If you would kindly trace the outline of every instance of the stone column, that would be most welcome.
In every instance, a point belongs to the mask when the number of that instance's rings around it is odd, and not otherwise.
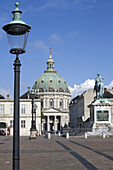
[[[56,135],[57,127],[56,116],[54,116],[54,131]]]
[[[58,108],[58,98],[56,98],[56,108]]]
[[[50,127],[49,120],[49,116],[47,116],[47,131],[50,131]]]
[[[45,108],[47,108],[47,98],[45,98]]]
[[[45,108],[45,98],[43,98],[43,108]]]
[[[60,128],[62,126],[63,128],[64,124],[62,120],[62,117],[61,115],[60,124]]]
[[[56,98],[54,97],[53,101],[54,99],[54,108],[56,108]]]
[[[60,131],[61,129],[61,115],[59,121],[60,127]]]
[[[65,97],[64,104],[65,102],[64,106],[65,104],[64,109],[66,109],[66,103],[67,99]]]
[[[57,104],[58,108],[60,108],[59,103],[59,99],[57,100],[58,104],[57,102],[58,106]]]
[[[49,108],[50,102],[49,103],[49,98],[47,98],[47,108]]]

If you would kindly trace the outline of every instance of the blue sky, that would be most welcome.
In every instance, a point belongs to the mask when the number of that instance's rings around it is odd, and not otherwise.
[[[109,87],[112,87],[113,64],[113,0],[31,0],[19,0],[19,9],[23,11],[21,16],[23,21],[30,25],[32,29],[29,35],[26,51],[26,54],[20,55],[21,65],[21,94],[25,92],[28,86],[32,87],[35,80],[43,73],[46,68],[46,62],[49,56],[49,48],[52,47],[52,56],[55,62],[55,68],[60,75],[64,77],[70,87],[71,90],[77,90],[81,92],[85,89],[92,87],[92,80],[95,78],[98,71],[104,78],[104,84]],[[0,9],[0,50],[1,54],[0,71],[0,93],[4,95],[8,93],[13,96],[13,75],[14,77],[13,68],[13,64],[15,56],[10,54],[6,35],[5,34],[2,29],[3,26],[8,23],[12,20],[12,16],[11,12],[15,9],[15,0],[6,0],[8,1],[1,0]],[[78,94],[79,93],[74,93],[73,97]]]

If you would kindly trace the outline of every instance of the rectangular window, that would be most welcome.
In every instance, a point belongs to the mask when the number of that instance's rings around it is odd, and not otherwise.
[[[21,120],[21,128],[25,128],[25,120]]]
[[[21,104],[21,114],[25,114],[25,104]]]
[[[3,114],[4,112],[4,105],[0,105],[0,114]]]
[[[14,114],[14,104],[11,104],[10,107],[10,114]]]
[[[10,128],[13,128],[14,124],[14,121],[12,120],[10,120]]]

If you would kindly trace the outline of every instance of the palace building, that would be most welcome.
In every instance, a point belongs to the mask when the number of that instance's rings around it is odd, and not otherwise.
[[[97,93],[93,92],[93,89],[89,89],[79,96],[75,97],[70,103],[70,128],[75,129],[73,130],[77,133],[82,132],[86,132],[88,131],[87,135],[102,135],[104,132],[108,136],[112,135],[113,137],[113,89],[110,89],[104,88],[104,91],[103,98],[96,99],[96,94]]]
[[[50,55],[48,60],[47,61],[47,68],[44,72],[35,82],[30,92],[30,88],[28,88],[28,91],[20,97],[20,135],[23,136],[29,136],[30,134],[30,130],[32,122],[32,100],[30,96],[32,90],[33,91],[37,94],[36,100],[35,98],[34,101],[35,106],[36,104],[35,115],[35,120],[36,128],[38,132],[39,135],[43,131],[53,131],[55,132],[61,130],[61,127],[65,127],[63,126],[69,124],[69,105],[71,98],[71,96],[67,83],[62,76],[59,75],[55,69],[54,71],[54,61],[52,57],[50,51]],[[14,105],[14,101],[13,99],[9,99],[9,95],[6,100],[3,96],[0,96],[0,129],[4,128],[7,133],[7,130],[5,129],[9,129],[10,133],[10,135],[13,135],[13,117]]]
[[[0,96],[0,129],[2,129],[7,133],[12,136],[13,134],[13,122],[14,106],[14,101],[13,99],[9,99],[9,97],[8,95],[6,100],[3,96]],[[20,136],[29,136],[30,134],[30,130],[32,122],[32,101],[29,96],[26,98],[21,98],[20,101]],[[36,107],[36,123],[38,134],[42,133],[41,132],[41,103],[40,99],[36,99],[34,100]]]

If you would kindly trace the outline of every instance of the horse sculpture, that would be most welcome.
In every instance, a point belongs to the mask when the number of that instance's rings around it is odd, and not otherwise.
[[[103,98],[104,89],[104,85],[102,81],[103,79],[98,72],[97,75],[95,82],[94,90],[96,90],[96,99]]]

